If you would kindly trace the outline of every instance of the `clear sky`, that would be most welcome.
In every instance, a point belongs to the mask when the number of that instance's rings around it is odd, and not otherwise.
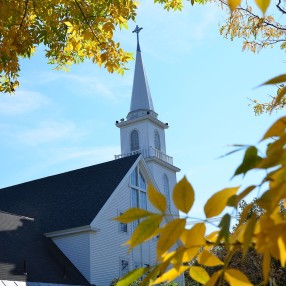
[[[161,121],[168,122],[170,127],[166,132],[167,154],[173,156],[175,165],[182,169],[177,178],[187,175],[196,190],[197,202],[193,214],[200,217],[203,204],[210,195],[224,187],[239,184],[241,177],[230,181],[235,169],[242,160],[243,152],[220,160],[218,157],[232,150],[230,144],[256,144],[270,125],[286,111],[270,115],[255,116],[247,98],[267,99],[267,94],[275,93],[275,89],[255,86],[274,76],[285,72],[285,54],[278,47],[261,51],[258,55],[242,51],[242,40],[231,41],[224,39],[219,33],[218,23],[223,22],[224,14],[215,5],[191,6],[188,2],[183,12],[167,12],[159,5],[155,5],[150,1],[143,1],[138,11],[137,23],[130,22],[128,30],[119,31],[116,36],[126,50],[136,52],[136,36],[131,33],[136,24],[143,27],[140,36],[141,50],[155,109]],[[69,73],[52,70],[40,50],[32,60],[22,60],[21,87],[14,96],[0,94],[0,188],[113,159],[115,154],[120,154],[120,145],[119,131],[115,126],[115,121],[126,116],[129,110],[134,68],[134,61],[129,64],[130,70],[123,76],[112,74],[88,62],[73,67]],[[255,175],[246,179],[256,179]]]

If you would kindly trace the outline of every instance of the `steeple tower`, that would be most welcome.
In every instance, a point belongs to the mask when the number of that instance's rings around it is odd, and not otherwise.
[[[157,117],[157,114],[155,114],[151,95],[147,78],[144,68],[142,59],[140,46],[139,39],[139,32],[144,28],[138,28],[138,24],[133,32],[137,34],[137,45],[136,58],[134,75],[132,93],[130,109],[127,119],[130,119],[138,117],[147,111],[151,112],[154,117]]]
[[[137,34],[137,46],[135,67],[130,110],[127,116],[127,120],[121,119],[120,122],[116,120],[116,126],[120,128],[121,146],[121,154],[114,157],[117,159],[139,153],[142,155],[161,192],[165,194],[168,200],[168,204],[171,212],[174,213],[175,209],[171,202],[171,193],[176,182],[176,172],[181,170],[173,165],[173,158],[166,154],[165,130],[169,127],[168,123],[164,123],[157,118],[158,114],[155,112],[149,87],[146,74],[144,69],[139,40],[139,32],[143,29],[136,26],[135,30],[132,32]]]

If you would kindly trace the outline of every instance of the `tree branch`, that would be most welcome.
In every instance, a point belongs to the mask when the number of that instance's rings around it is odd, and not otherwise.
[[[277,9],[284,14],[286,14],[286,11],[284,10],[280,7],[281,1],[282,0],[278,0],[278,3],[276,5]]]
[[[89,22],[80,5],[78,1],[76,0],[74,0],[82,15],[86,23],[90,29],[92,33],[95,38],[99,43],[100,44],[102,44],[100,40],[99,40],[92,27],[89,23]]]
[[[240,10],[245,12],[252,16],[253,17],[259,19],[263,19],[263,24],[268,25],[266,26],[270,26],[278,30],[285,31],[286,33],[286,28],[281,27],[277,25],[271,23],[267,21],[262,18],[261,18],[257,15],[256,15],[250,11],[246,8],[241,7],[237,7],[236,10]],[[223,0],[217,0],[223,4],[223,5],[228,6],[228,4]],[[280,1],[282,0],[278,0]],[[284,13],[286,13],[285,11]]]

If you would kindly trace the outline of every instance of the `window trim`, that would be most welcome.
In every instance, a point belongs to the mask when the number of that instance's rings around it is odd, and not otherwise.
[[[139,130],[137,129],[133,129],[130,133],[130,151],[133,152],[140,150],[140,143],[139,134]],[[135,148],[134,150],[132,147],[132,141],[133,143],[132,137],[132,133],[133,135],[135,131],[137,134],[138,145],[135,146]],[[137,147],[139,148],[136,149],[136,147]]]
[[[167,202],[167,206],[169,210],[171,208],[170,195],[170,188],[169,179],[166,173],[164,173],[163,176],[163,194],[165,195]],[[164,187],[168,186],[167,187],[167,188]]]
[[[119,221],[118,222],[118,232],[124,234],[128,234],[129,230],[128,232],[128,225],[127,223],[123,223]],[[124,213],[123,211],[117,210],[117,215],[118,217]],[[123,231],[122,229],[122,225],[125,225],[126,229],[126,231]]]
[[[131,204],[130,202],[131,207],[142,208],[143,204],[142,203],[143,201],[141,197],[143,193],[145,196],[144,210],[148,210],[148,206],[147,191],[148,184],[146,179],[139,167],[138,165],[137,165],[132,172],[130,176],[129,184],[130,190]],[[136,172],[137,179],[135,179],[137,185],[133,185],[131,179],[133,172]],[[139,220],[132,222],[131,228],[132,226],[132,233],[136,227],[139,223]],[[140,186],[140,173],[145,182],[145,188]],[[136,193],[136,200],[137,200],[136,204],[134,204],[133,197],[134,190]]]
[[[130,270],[130,262],[128,258],[124,257],[119,257],[119,276],[122,277],[127,274]],[[126,273],[123,273],[122,265],[122,261],[127,261],[128,268]]]
[[[156,128],[154,131],[154,148],[157,150],[161,151],[161,140],[159,132]],[[157,146],[156,142],[157,143],[160,145]],[[157,148],[158,146],[160,148]]]

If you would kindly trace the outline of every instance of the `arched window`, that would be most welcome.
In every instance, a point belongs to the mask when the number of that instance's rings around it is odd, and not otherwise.
[[[154,135],[154,143],[155,147],[157,150],[161,150],[160,138],[159,133],[156,129]]]
[[[139,134],[137,130],[133,130],[131,133],[130,138],[130,144],[131,142],[130,147],[131,151],[134,151],[139,150]]]
[[[163,189],[165,197],[166,197],[167,203],[168,208],[170,209],[170,197],[169,186],[169,182],[168,178],[166,174],[164,174],[163,177]]]

